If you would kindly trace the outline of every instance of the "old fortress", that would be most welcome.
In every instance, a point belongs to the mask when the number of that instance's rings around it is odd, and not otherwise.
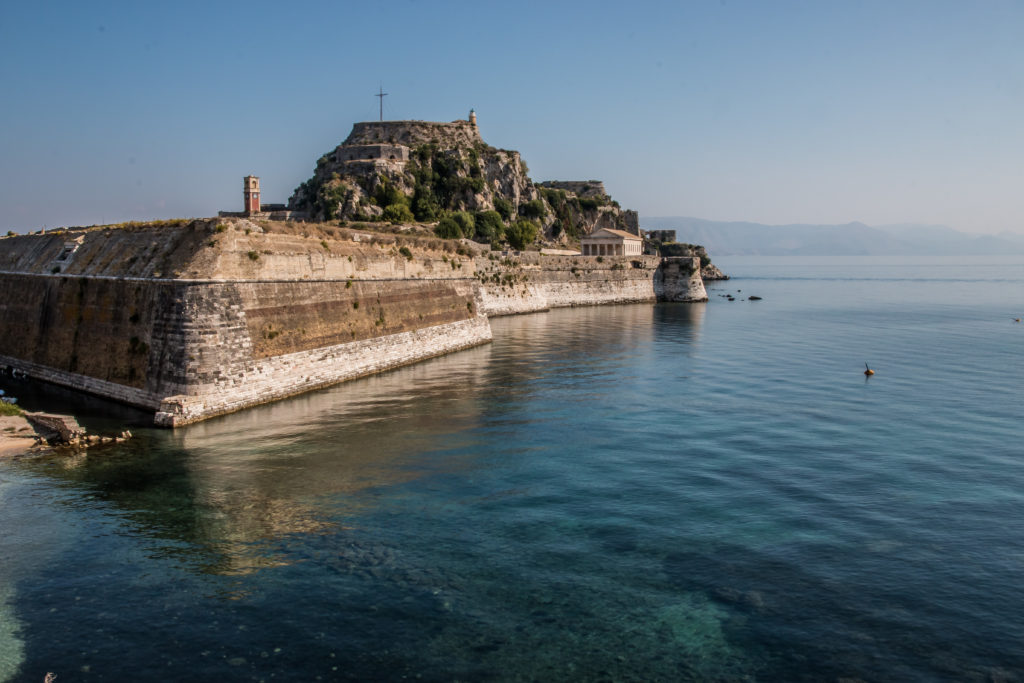
[[[0,247],[0,368],[140,407],[153,413],[157,425],[182,425],[491,341],[490,316],[542,311],[553,307],[637,302],[706,300],[698,256],[667,258],[645,254],[634,214],[617,208],[597,181],[533,184],[516,152],[485,146],[472,112],[468,120],[442,123],[412,121],[356,123],[346,141],[318,161],[315,176],[297,190],[287,204],[263,204],[258,177],[244,178],[242,212],[224,212],[216,218],[73,228],[2,238]],[[372,229],[373,223],[339,219],[323,222],[324,215],[376,217],[381,213],[380,196],[414,204],[408,211],[451,210],[482,214],[512,207],[509,225],[527,212],[552,248],[514,252],[467,239],[439,239],[420,224],[384,231]],[[583,251],[568,248],[575,234]]]

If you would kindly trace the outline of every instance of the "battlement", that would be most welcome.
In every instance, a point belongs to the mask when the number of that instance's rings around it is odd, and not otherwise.
[[[380,144],[348,145],[338,146],[335,153],[335,160],[339,162],[385,159],[386,160],[409,161],[409,146],[394,144]]]
[[[424,144],[435,143],[442,147],[450,147],[464,145],[471,145],[482,142],[478,129],[474,122],[463,120],[454,121],[449,123],[410,120],[406,121],[363,122],[355,123],[350,134],[342,144],[342,149],[351,146],[382,145],[386,144],[413,147]]]

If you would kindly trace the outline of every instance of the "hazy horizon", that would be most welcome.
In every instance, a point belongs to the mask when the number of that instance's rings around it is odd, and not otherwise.
[[[861,3],[857,6],[723,1],[686,4],[647,2],[622,7],[526,2],[510,9],[452,3],[341,6],[316,0],[290,13],[271,3],[149,5],[57,2],[11,6],[0,26],[0,71],[9,96],[0,114],[0,230],[210,215],[240,208],[242,176],[252,173],[262,178],[265,202],[283,202],[312,172],[317,158],[344,140],[354,122],[378,118],[377,87],[384,86],[384,118],[449,121],[476,109],[485,142],[521,152],[535,180],[599,178],[616,200],[644,216],[701,216],[708,220],[773,224],[936,224],[972,234],[1022,233],[1018,202],[1024,146],[1024,47],[1018,39],[1024,5],[1006,1],[974,6],[951,2]]]

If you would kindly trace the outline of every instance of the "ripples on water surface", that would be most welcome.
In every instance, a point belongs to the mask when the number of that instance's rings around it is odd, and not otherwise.
[[[49,670],[68,680],[424,679],[429,680],[835,680],[1016,680],[1024,674],[1024,473],[1021,437],[1024,326],[1010,320],[1024,312],[1024,267],[986,260],[910,266],[873,261],[791,262],[733,259],[733,281],[710,286],[708,305],[631,305],[567,310],[494,320],[494,344],[172,432],[137,428],[134,442],[85,458],[0,463],[0,679],[39,680]],[[42,398],[14,386],[25,402],[70,403],[94,429],[145,419],[129,410],[50,391]],[[727,302],[723,292],[765,300]],[[861,374],[865,360],[878,371],[869,381]]]

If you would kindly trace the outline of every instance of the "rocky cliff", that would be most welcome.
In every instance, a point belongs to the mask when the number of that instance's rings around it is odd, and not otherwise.
[[[290,209],[307,212],[316,220],[385,220],[393,222],[433,222],[452,212],[466,212],[470,217],[461,222],[462,236],[484,242],[500,241],[502,230],[523,219],[536,225],[537,239],[550,244],[567,244],[599,228],[608,227],[638,232],[635,212],[624,211],[606,193],[600,181],[582,181],[533,183],[518,152],[495,148],[484,142],[474,121],[455,121],[448,123],[413,121],[356,123],[346,140],[318,160],[313,176],[296,189],[288,204]],[[480,217],[492,212],[490,219]]]

